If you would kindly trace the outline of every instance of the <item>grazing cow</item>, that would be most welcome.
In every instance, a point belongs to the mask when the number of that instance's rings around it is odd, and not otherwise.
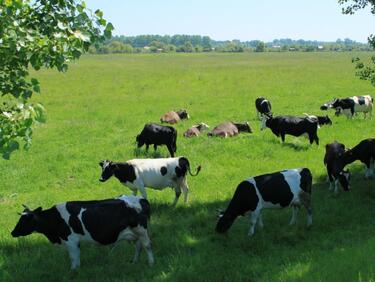
[[[136,138],[138,148],[139,148],[146,144],[146,151],[148,151],[149,145],[154,144],[154,150],[156,150],[158,145],[166,145],[172,158],[177,149],[176,143],[177,137],[177,133],[176,129],[170,126],[165,126],[152,123],[147,123],[144,127],[142,131]]]
[[[225,138],[229,136],[230,137],[237,135],[240,132],[245,132],[252,133],[252,131],[248,122],[242,123],[226,122],[221,124],[220,124],[207,134],[209,136],[220,136]]]
[[[348,170],[344,172],[345,163],[344,161],[345,145],[336,141],[326,145],[326,152],[324,158],[324,163],[327,169],[327,173],[329,178],[330,185],[329,189],[331,190],[335,187],[334,191],[337,195],[338,191],[338,183],[340,183],[344,191],[349,191],[350,189],[349,180],[350,182],[350,174]]]
[[[147,187],[159,190],[169,187],[173,188],[175,191],[175,199],[172,205],[176,205],[182,191],[184,195],[185,204],[188,200],[188,189],[189,189],[186,178],[187,171],[192,176],[197,176],[202,166],[198,166],[196,173],[192,174],[190,169],[190,165],[188,159],[184,157],[178,157],[174,158],[144,159],[134,159],[122,163],[105,160],[99,163],[102,169],[100,181],[104,182],[110,178],[113,175],[124,185],[128,187],[132,190],[135,196],[139,190],[143,197],[147,199],[147,195],[145,189]]]
[[[172,111],[168,112],[161,117],[160,120],[163,124],[163,122],[166,123],[174,124],[178,122],[183,119],[189,119],[190,117],[186,110],[182,110],[178,111]]]
[[[275,208],[293,207],[293,215],[290,222],[290,225],[296,224],[297,216],[300,206],[303,205],[306,209],[308,214],[307,219],[307,224],[309,227],[312,223],[311,195],[312,177],[310,170],[306,168],[299,168],[262,175],[247,179],[239,184],[226,210],[219,215],[219,219],[216,226],[217,233],[224,233],[229,229],[237,217],[251,211],[250,218],[251,225],[248,234],[250,236],[254,235],[255,226],[258,221],[259,227],[263,227],[261,215],[262,209]]]
[[[303,114],[309,119],[313,121],[317,121],[318,125],[318,129],[319,128],[324,125],[332,125],[332,122],[328,115],[324,116],[320,116],[310,115],[306,113]]]
[[[278,137],[281,137],[282,142],[285,142],[285,135],[288,134],[294,136],[308,135],[309,140],[311,145],[315,141],[318,146],[319,144],[319,139],[317,135],[318,121],[306,117],[284,116],[279,116],[275,117],[263,117],[261,124],[261,130],[263,130],[267,127],[271,129],[274,134]]]
[[[153,265],[154,261],[151,245],[147,230],[147,222],[150,216],[150,207],[149,202],[145,199],[133,196],[121,196],[117,198],[104,200],[86,201],[74,201],[62,203],[45,210],[40,207],[32,211],[26,206],[17,224],[11,233],[13,237],[26,236],[34,232],[40,233],[46,236],[51,243],[65,245],[69,253],[71,260],[71,268],[74,269],[80,266],[80,241],[88,241],[106,245],[115,243],[121,240],[136,241],[136,249],[133,262],[137,262],[142,248],[147,252],[149,265]]]
[[[257,112],[257,116],[260,120],[264,115],[268,116],[272,116],[271,105],[271,104],[268,100],[263,97],[258,97],[255,101],[255,105]]]
[[[375,138],[370,138],[368,139],[362,140],[361,142],[351,149],[348,149],[344,154],[344,161],[345,165],[353,162],[357,160],[359,160],[366,165],[365,179],[366,178],[368,178],[373,175],[374,170],[375,150]]]
[[[355,96],[342,99],[334,99],[334,101],[327,103],[321,107],[321,108],[326,105],[325,109],[331,108],[336,110],[335,115],[338,116],[343,113],[348,118],[352,118],[354,114],[355,113],[359,112],[363,112],[364,114],[364,118],[368,117],[367,116],[368,112],[371,118],[372,113],[373,103],[373,98],[369,95],[365,95],[363,96]]]
[[[188,138],[191,137],[195,136],[199,136],[201,132],[202,131],[209,128],[210,127],[206,124],[204,123],[200,123],[198,124],[193,126],[186,131],[183,135],[183,136]]]

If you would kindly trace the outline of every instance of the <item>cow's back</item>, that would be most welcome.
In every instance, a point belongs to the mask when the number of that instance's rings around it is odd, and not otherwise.
[[[179,115],[175,112],[173,111],[169,111],[171,112],[168,112],[162,116],[160,120],[162,121],[160,122],[163,122],[173,124],[174,124],[181,120],[180,119]]]
[[[238,130],[236,126],[233,123],[229,122],[225,122],[227,123],[223,123],[215,127],[210,133],[210,135],[219,136],[224,136],[222,137],[229,136],[238,135]]]

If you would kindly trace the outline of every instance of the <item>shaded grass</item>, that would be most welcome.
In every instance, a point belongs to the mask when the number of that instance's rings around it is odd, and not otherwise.
[[[9,161],[0,160],[0,226],[0,277],[1,281],[50,280],[82,280],[105,281],[110,280],[205,281],[365,281],[374,280],[375,248],[375,193],[374,180],[363,180],[364,169],[362,164],[354,163],[349,167],[353,174],[352,191],[334,196],[327,190],[326,173],[323,163],[324,145],[336,139],[351,148],[364,138],[374,137],[374,120],[366,121],[359,118],[350,121],[343,117],[332,117],[333,126],[319,129],[320,146],[308,145],[308,139],[288,136],[284,145],[268,130],[260,132],[260,123],[256,119],[254,101],[257,96],[264,96],[271,100],[275,114],[320,114],[319,105],[333,98],[372,93],[374,89],[367,83],[356,79],[350,59],[354,53],[274,53],[270,54],[178,54],[86,56],[72,66],[67,74],[60,74],[50,71],[35,73],[41,81],[43,94],[35,99],[44,103],[48,111],[48,122],[36,130],[30,152],[14,152]],[[17,240],[11,238],[10,233],[18,218],[22,202],[34,208],[41,205],[46,208],[63,201],[101,199],[131,192],[114,179],[99,184],[100,169],[97,163],[102,159],[122,161],[137,157],[167,157],[167,148],[159,147],[157,152],[135,148],[135,137],[147,122],[158,122],[161,115],[169,109],[187,108],[192,118],[174,126],[178,129],[177,155],[187,155],[194,170],[200,163],[203,169],[198,177],[189,177],[190,203],[186,206],[180,201],[176,209],[169,207],[175,195],[171,189],[161,191],[147,190],[152,207],[150,232],[157,264],[152,269],[147,266],[144,252],[138,265],[130,265],[134,248],[124,241],[114,248],[84,244],[81,249],[82,268],[76,272],[69,272],[69,259],[64,249],[54,247],[38,234]],[[249,226],[248,218],[239,218],[226,236],[219,236],[213,232],[216,221],[216,209],[225,208],[237,184],[243,179],[256,175],[294,167],[309,167],[314,175],[313,197],[314,223],[310,231],[305,228],[305,212],[301,211],[297,227],[288,227],[291,210],[264,211],[265,230],[258,230],[252,239],[246,236]],[[249,120],[254,132],[229,139],[209,138],[204,134],[196,139],[184,139],[181,134],[193,124],[203,121],[212,127],[225,120],[242,121]]]

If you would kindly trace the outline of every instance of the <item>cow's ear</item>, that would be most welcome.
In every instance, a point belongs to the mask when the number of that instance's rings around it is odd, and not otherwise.
[[[100,161],[99,164],[99,166],[103,167],[104,163],[104,161]]]

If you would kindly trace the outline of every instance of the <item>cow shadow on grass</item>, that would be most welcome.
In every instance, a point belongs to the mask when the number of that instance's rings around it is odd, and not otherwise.
[[[147,152],[145,149],[146,148],[135,148],[133,151],[134,156],[138,157],[151,158],[165,158],[169,157],[169,155],[168,153],[164,153],[164,155],[162,152],[158,151],[159,149],[156,151],[155,150],[150,148]]]
[[[308,150],[313,146],[309,144],[304,144],[289,142],[282,142],[278,139],[274,139],[269,142],[272,142],[274,144],[279,145],[283,147],[289,148],[294,150],[297,151],[306,151]]]
[[[285,274],[287,279],[301,279],[315,277],[320,280],[330,273],[340,273],[340,257],[344,253],[334,253],[338,250],[344,250],[356,267],[355,255],[362,251],[363,244],[371,240],[375,231],[375,220],[371,211],[375,204],[375,192],[374,185],[365,185],[359,189],[350,193],[344,193],[338,198],[326,197],[330,193],[320,184],[313,186],[313,196],[314,222],[311,228],[306,228],[306,213],[302,208],[297,226],[288,226],[292,211],[288,209],[263,211],[264,229],[257,228],[254,237],[248,237],[249,221],[247,216],[238,218],[228,232],[222,236],[214,231],[217,220],[217,209],[225,209],[230,199],[216,200],[205,203],[196,200],[187,205],[180,201],[174,209],[169,203],[159,203],[151,201],[152,214],[149,230],[156,262],[153,267],[148,267],[145,253],[143,251],[139,264],[130,264],[134,251],[134,247],[123,241],[114,246],[103,247],[90,244],[81,244],[81,268],[77,271],[69,271],[70,261],[64,248],[56,248],[40,235],[35,235],[17,240],[10,237],[0,241],[0,253],[4,258],[1,266],[3,274],[2,281],[71,280],[71,279],[100,281],[105,280],[155,281],[166,280],[170,281],[215,280],[277,280]],[[297,271],[297,277],[293,277],[293,269],[305,264],[309,266],[302,271]],[[362,272],[365,278],[368,273]],[[290,273],[284,269],[291,269]]]

